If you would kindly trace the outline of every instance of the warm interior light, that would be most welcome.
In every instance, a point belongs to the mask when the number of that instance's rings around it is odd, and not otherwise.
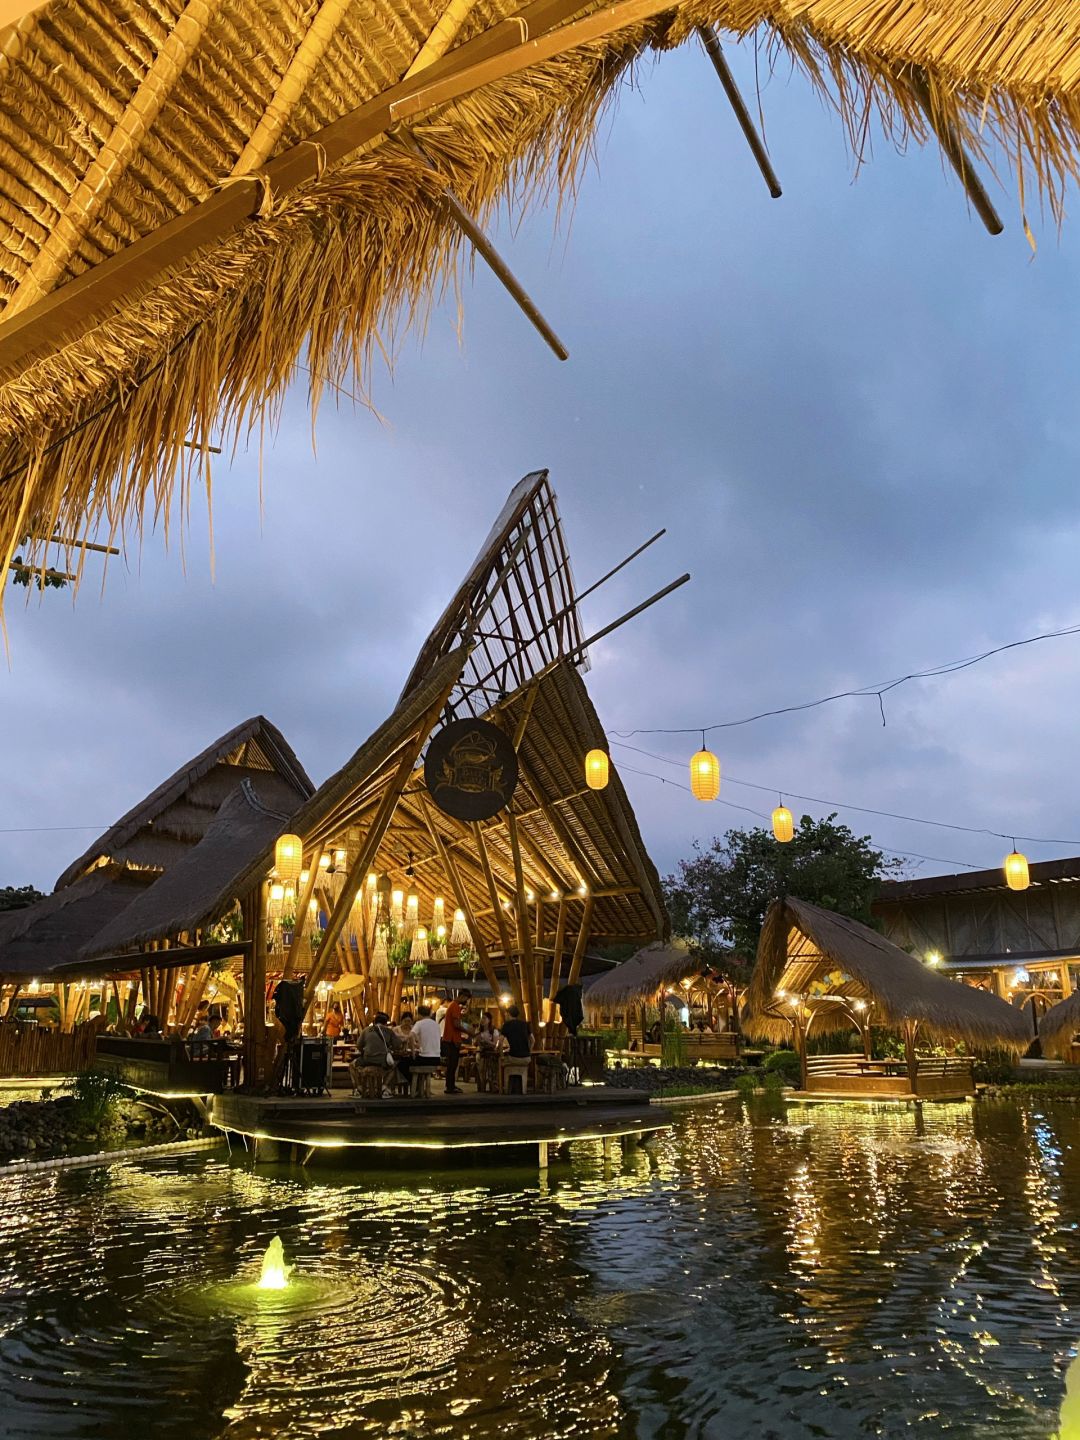
[[[557,890],[551,890],[549,898],[553,901],[557,901],[561,899],[560,892]]]
[[[504,1007],[509,1006],[512,1000],[512,996],[509,994],[502,994],[500,997],[500,1005]]]
[[[1028,888],[1030,882],[1028,861],[1024,855],[1014,849],[1006,858],[1004,862],[1004,869],[1005,877],[1008,888],[1018,891]]]
[[[603,790],[609,783],[609,758],[606,752],[600,749],[590,749],[585,756],[585,778],[588,788],[595,790]]]
[[[781,843],[787,843],[793,839],[794,829],[793,816],[791,811],[781,804],[772,811],[772,826],[775,839]]]
[[[335,869],[344,868],[346,864],[347,856],[347,852],[343,849],[336,849],[333,856]]]
[[[926,957],[927,964],[934,968],[941,963],[942,958],[941,953],[935,950],[928,953]]]
[[[860,1012],[865,1010],[867,1002],[862,999],[855,999],[852,1003],[855,1010]]]
[[[692,794],[700,801],[715,801],[719,796],[721,784],[721,771],[719,759],[715,754],[703,748],[694,755],[690,763],[690,779]]]
[[[319,870],[329,870],[331,863],[331,857],[328,852],[324,852],[320,855],[319,862]]]
[[[579,886],[577,892],[580,896],[586,896],[588,893],[588,886],[584,883]]]
[[[310,879],[310,870],[304,869],[300,871],[299,882],[302,886],[306,886]]]
[[[270,885],[270,899],[272,903],[280,904],[284,897],[284,885],[280,883],[276,882]]]

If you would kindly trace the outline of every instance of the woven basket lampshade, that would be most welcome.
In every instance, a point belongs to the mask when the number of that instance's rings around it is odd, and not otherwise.
[[[425,927],[419,926],[417,928],[410,947],[410,960],[411,964],[426,963],[430,958],[428,933]]]
[[[1029,868],[1027,858],[1021,853],[1014,849],[1006,858],[1004,862],[1004,869],[1005,877],[1008,888],[1018,891],[1027,889],[1030,883]]]
[[[791,811],[781,804],[772,811],[772,826],[775,839],[781,843],[791,842],[794,832],[793,816]]]
[[[609,777],[609,758],[606,752],[600,749],[595,748],[588,751],[585,757],[585,777],[588,788],[595,790],[602,790],[608,785]]]
[[[416,933],[417,929],[419,909],[419,898],[416,892],[410,891],[406,898],[405,917],[405,933],[410,937]]]
[[[275,846],[275,869],[280,882],[295,884],[299,879],[302,868],[302,838],[294,834],[283,834],[277,840]]]
[[[465,912],[461,909],[456,909],[454,915],[453,925],[451,931],[450,942],[452,946],[458,949],[471,945],[471,937],[466,921]]]
[[[694,754],[690,763],[690,781],[692,793],[697,800],[707,802],[716,800],[720,794],[721,775],[720,762],[715,754],[703,748]]]

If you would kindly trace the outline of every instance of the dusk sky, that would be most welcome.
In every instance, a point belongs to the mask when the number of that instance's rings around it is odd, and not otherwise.
[[[572,353],[560,366],[482,266],[461,285],[461,332],[453,296],[401,349],[396,371],[372,376],[377,411],[323,402],[313,454],[304,385],[297,386],[263,455],[261,513],[258,444],[215,471],[215,575],[210,574],[205,507],[194,506],[185,551],[155,534],[109,570],[103,596],[92,560],[79,596],[7,594],[10,667],[0,671],[0,731],[8,778],[0,828],[0,883],[46,888],[98,832],[224,730],[259,712],[280,726],[317,783],[344,760],[391,709],[418,648],[518,477],[549,467],[581,590],[661,526],[669,535],[582,606],[590,633],[687,569],[693,582],[596,647],[588,687],[609,732],[702,726],[812,699],[1077,622],[1080,244],[1074,225],[1031,214],[1039,252],[1026,244],[1014,190],[993,188],[1007,231],[990,239],[935,150],[898,154],[879,138],[857,177],[839,124],[797,75],[764,88],[767,135],[785,196],[770,200],[704,53],[693,45],[643,68],[606,123],[571,219],[540,209],[498,231],[502,250]],[[713,734],[724,771],[722,799],[767,816],[778,790],[822,798],[791,809],[839,816],[923,875],[1000,862],[1010,842],[845,810],[853,804],[1051,841],[1020,845],[1033,860],[1080,853],[1073,707],[1080,704],[1080,634],[1016,650],[952,677],[908,684],[888,699],[884,728],[875,700],[852,700]],[[662,873],[699,841],[755,818],[724,803],[708,806],[632,767],[684,782],[695,735],[642,735],[627,742],[675,764],[612,745],[650,850]],[[742,85],[753,96],[753,55],[731,51]]]

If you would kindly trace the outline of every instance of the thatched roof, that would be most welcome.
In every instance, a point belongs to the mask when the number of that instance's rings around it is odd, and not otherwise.
[[[1051,1058],[1072,1059],[1071,1049],[1075,1035],[1080,1035],[1080,990],[1049,1008],[1039,1020],[1039,1038],[1043,1054]]]
[[[584,1004],[590,1015],[615,1010],[639,999],[653,997],[661,988],[702,972],[701,961],[692,957],[685,941],[675,938],[668,942],[656,942],[645,947],[630,958],[591,982],[584,992]]]
[[[247,873],[256,859],[272,852],[275,840],[286,829],[290,811],[271,808],[262,801],[260,788],[268,788],[265,780],[257,783],[247,779],[225,799],[202,839],[150,887],[93,936],[80,950],[84,958],[107,955],[162,937],[193,930],[219,917],[242,891],[237,887],[237,879]]]
[[[226,733],[172,774],[96,840],[57,880],[56,889],[62,889],[104,859],[162,870],[181,859],[205,834],[224,800],[249,779],[256,781],[262,802],[290,812],[300,799],[311,794],[314,786],[280,731],[262,716],[256,716]]]
[[[155,872],[128,869],[116,864],[104,864],[30,906],[4,917],[4,924],[0,930],[0,975],[13,979],[42,978],[77,961],[81,947],[144,894],[157,878]]]
[[[1031,1042],[1030,1024],[1024,1015],[993,994],[940,976],[876,932],[854,920],[800,900],[790,898],[774,901],[767,912],[748,993],[746,1025],[748,1032],[776,1042],[790,1038],[790,1023],[784,1018],[778,992],[810,996],[827,981],[824,996],[810,999],[814,1030],[850,1029],[851,1021],[834,997],[873,1002],[873,1022],[891,1028],[917,1020],[921,1037],[931,1040],[960,1041],[983,1048],[1025,1049]]]
[[[272,413],[302,360],[310,368],[312,401],[356,366],[363,387],[370,358],[424,312],[456,267],[462,240],[442,199],[448,188],[480,217],[508,194],[518,206],[551,188],[571,192],[605,102],[631,63],[691,39],[695,23],[711,23],[737,38],[763,30],[773,62],[791,61],[833,97],[861,156],[864,115],[876,111],[892,138],[931,138],[923,103],[979,157],[996,139],[1059,210],[1064,182],[1075,174],[1080,118],[1080,10],[1073,1],[908,0],[628,0],[612,7],[575,0],[537,0],[521,9],[509,0],[324,0],[317,7],[276,0],[134,0],[118,9],[87,0],[15,1],[17,22],[0,31],[0,290],[0,559],[28,534],[79,533],[99,518],[119,527],[159,512],[176,486],[184,499],[210,463],[203,446]],[[703,60],[700,84],[714,83]]]

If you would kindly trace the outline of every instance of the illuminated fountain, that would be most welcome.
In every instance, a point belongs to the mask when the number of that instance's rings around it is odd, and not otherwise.
[[[275,1236],[265,1251],[262,1261],[260,1277],[257,1289],[279,1291],[287,1288],[292,1267],[285,1264],[283,1245],[279,1236]]]

